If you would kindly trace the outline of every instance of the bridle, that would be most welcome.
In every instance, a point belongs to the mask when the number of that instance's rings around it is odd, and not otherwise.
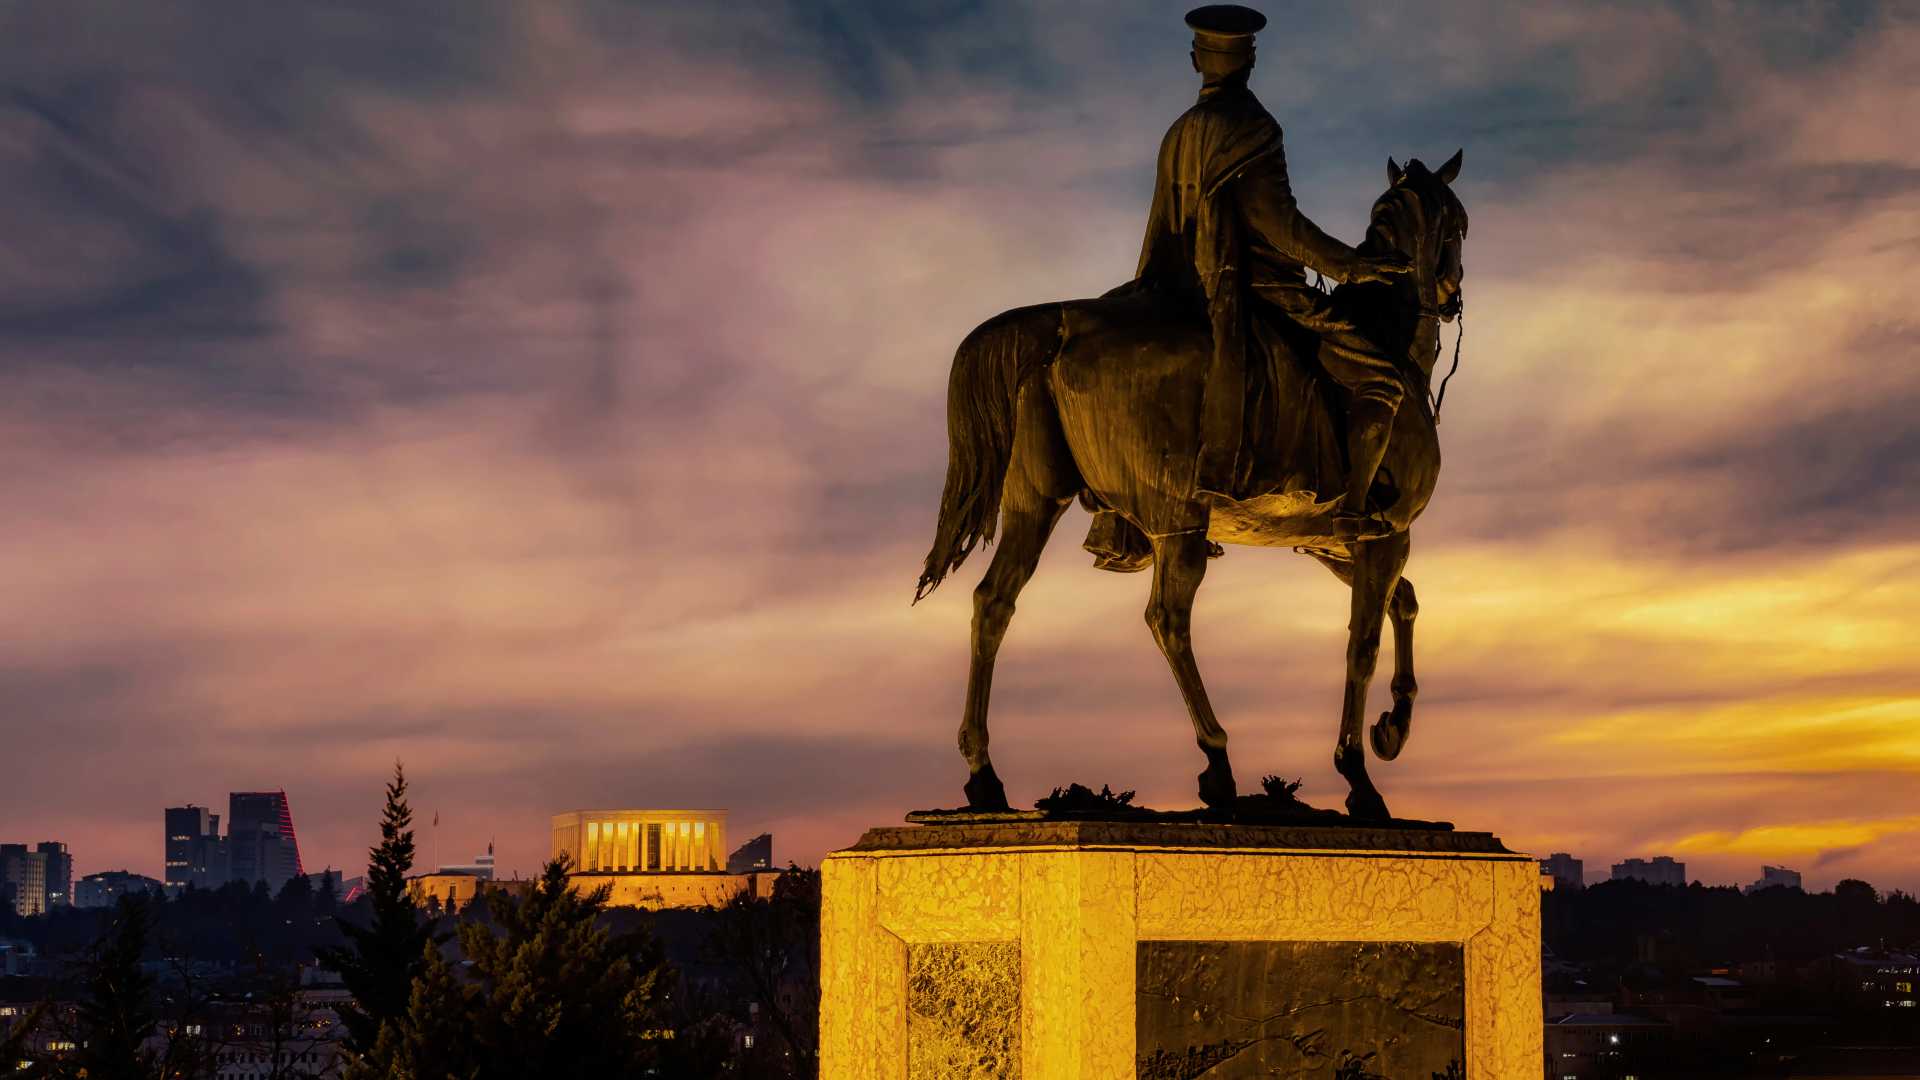
[[[1456,338],[1451,365],[1441,382],[1437,393],[1432,390],[1430,374],[1425,380],[1430,408],[1436,426],[1449,382],[1459,368],[1464,334],[1464,292],[1456,284],[1451,313],[1456,322]],[[1419,224],[1414,230],[1414,265],[1419,266],[1425,261],[1426,237],[1425,223],[1426,204],[1417,191],[1404,187],[1399,190],[1411,199],[1411,208]],[[1421,289],[1416,319],[1433,320],[1437,325],[1449,314],[1431,301],[1431,289]],[[1437,366],[1442,349],[1436,324],[1433,366]],[[1442,240],[1442,245],[1450,241],[1464,242],[1463,228]]]

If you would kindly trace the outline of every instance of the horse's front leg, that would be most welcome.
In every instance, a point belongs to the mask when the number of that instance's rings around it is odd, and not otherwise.
[[[1209,807],[1230,808],[1238,792],[1227,755],[1227,735],[1216,718],[1197,668],[1191,641],[1191,613],[1197,591],[1206,572],[1209,547],[1204,529],[1154,538],[1154,582],[1145,617],[1150,631],[1168,661],[1188,708],[1198,743],[1209,764],[1198,777],[1200,798]]]
[[[1393,590],[1387,608],[1395,639],[1395,669],[1391,685],[1393,709],[1382,714],[1368,731],[1376,756],[1387,761],[1396,759],[1409,737],[1414,701],[1419,690],[1414,668],[1414,622],[1418,614],[1418,601],[1412,582],[1403,576]],[[1351,589],[1354,582],[1354,566],[1348,557],[1317,551],[1312,555]]]
[[[1349,781],[1350,793],[1346,801],[1348,812],[1356,818],[1383,820],[1391,815],[1367,772],[1362,732],[1368,692],[1378,659],[1380,636],[1388,605],[1408,556],[1411,542],[1405,533],[1354,544],[1346,682],[1341,723],[1335,758],[1336,769]]]
[[[1418,613],[1418,603],[1412,583],[1402,576],[1393,592],[1388,607],[1395,645],[1395,669],[1391,684],[1393,709],[1383,712],[1369,730],[1371,743],[1377,757],[1387,762],[1396,759],[1409,737],[1415,698],[1419,690],[1414,670],[1414,623]]]

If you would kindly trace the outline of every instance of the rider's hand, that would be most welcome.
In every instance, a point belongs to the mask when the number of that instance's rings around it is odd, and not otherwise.
[[[1398,252],[1364,257],[1356,262],[1349,280],[1358,283],[1391,283],[1394,277],[1409,273],[1412,269],[1410,260]]]

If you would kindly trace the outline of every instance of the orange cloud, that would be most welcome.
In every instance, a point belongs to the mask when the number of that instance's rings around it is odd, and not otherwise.
[[[1860,847],[1889,837],[1902,836],[1920,830],[1920,814],[1901,818],[1865,821],[1849,820],[1808,822],[1755,827],[1732,833],[1721,831],[1691,834],[1672,841],[1666,846],[1680,854],[1705,853],[1746,855],[1758,858],[1798,858],[1818,855],[1828,850]]]

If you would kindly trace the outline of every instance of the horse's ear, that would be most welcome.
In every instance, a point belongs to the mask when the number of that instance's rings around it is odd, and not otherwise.
[[[1404,172],[1394,159],[1390,155],[1387,165],[1387,173],[1390,186],[1398,186],[1404,178]]]
[[[1446,184],[1451,185],[1458,177],[1463,162],[1463,147],[1437,170],[1435,175]]]

